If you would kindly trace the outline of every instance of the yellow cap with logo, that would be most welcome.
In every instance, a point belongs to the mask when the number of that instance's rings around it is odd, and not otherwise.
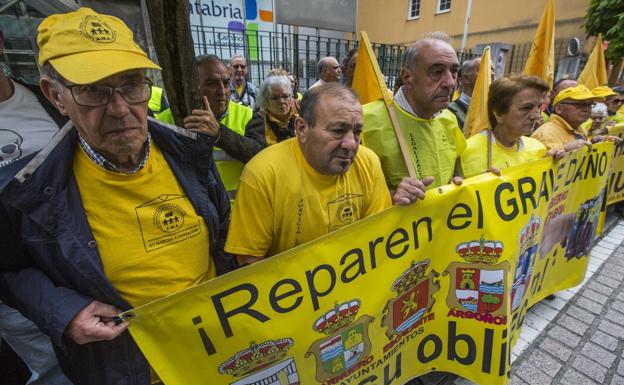
[[[579,84],[579,85],[572,87],[564,89],[558,93],[553,102],[553,106],[566,99],[579,100],[592,100],[594,101],[602,99],[593,94],[586,86]]]
[[[599,86],[592,89],[592,93],[597,97],[601,97],[602,98],[610,96],[617,95],[610,87],[606,86]]]
[[[75,12],[51,15],[43,20],[38,27],[37,41],[39,48],[39,62],[41,66],[48,61],[60,75],[71,83],[78,84],[91,84],[107,77],[127,70],[145,68],[160,69],[134,41],[132,32],[121,19],[112,16],[98,13],[89,8],[80,8]]]

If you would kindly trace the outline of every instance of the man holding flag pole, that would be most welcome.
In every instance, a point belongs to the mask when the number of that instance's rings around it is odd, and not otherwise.
[[[458,174],[457,160],[467,145],[455,117],[447,108],[456,82],[459,63],[455,52],[448,42],[448,36],[442,33],[434,33],[416,42],[404,52],[401,74],[403,84],[392,101],[366,36],[363,32],[352,88],[357,92],[364,107],[363,143],[379,155],[388,186],[394,190],[399,184],[418,185],[423,184],[431,188],[451,183],[461,184],[462,179]]]

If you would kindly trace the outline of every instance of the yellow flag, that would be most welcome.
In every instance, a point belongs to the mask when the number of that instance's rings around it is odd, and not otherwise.
[[[554,64],[554,38],[555,34],[554,29],[555,14],[554,5],[554,0],[548,0],[548,4],[545,8],[536,32],[529,56],[525,65],[524,74],[537,76],[541,78],[552,88],[553,84]]]
[[[375,55],[366,32],[362,30],[358,55],[356,59],[355,70],[352,85],[352,89],[358,94],[361,104],[364,104],[384,98],[387,106],[391,104],[393,99],[387,87],[380,69]]]
[[[604,49],[601,35],[599,35],[596,40],[594,48],[591,53],[586,64],[578,78],[578,83],[586,86],[590,89],[600,86],[607,85],[608,81],[606,67],[606,63],[604,53]]]
[[[490,56],[490,48],[488,45],[484,50],[482,55],[478,74],[463,128],[464,136],[469,137],[481,131],[489,128],[488,112],[487,108],[489,87],[491,83],[492,75]]]

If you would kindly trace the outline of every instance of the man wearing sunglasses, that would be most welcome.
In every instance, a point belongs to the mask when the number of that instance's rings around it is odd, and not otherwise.
[[[133,40],[133,34],[120,19],[82,8],[75,12],[48,16],[38,27],[39,61],[42,67],[41,89],[62,115],[71,119],[42,151],[17,173],[0,195],[0,271],[0,294],[50,336],[61,368],[72,382],[79,384],[155,384],[158,379],[127,331],[128,323],[115,318],[120,312],[201,283],[232,268],[232,263],[223,250],[230,209],[227,194],[217,175],[213,160],[211,139],[201,133],[166,127],[147,117],[147,104],[151,94],[151,83],[146,77],[146,69],[159,69]]]
[[[246,59],[241,55],[233,55],[230,60],[230,73],[233,81],[230,83],[231,99],[236,102],[257,110],[256,101],[257,90],[253,83],[247,80],[248,66]]]

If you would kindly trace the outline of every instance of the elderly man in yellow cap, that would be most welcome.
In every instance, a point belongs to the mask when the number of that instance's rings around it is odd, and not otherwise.
[[[591,144],[587,137],[587,133],[579,126],[590,118],[591,110],[594,101],[598,99],[588,88],[583,85],[579,85],[561,90],[552,102],[553,110],[549,120],[538,128],[530,137],[540,140],[548,149],[561,149],[568,151],[580,148],[585,145]]]
[[[146,385],[159,381],[126,329],[128,324],[115,318],[120,312],[201,283],[232,268],[233,261],[222,251],[230,210],[227,194],[215,171],[210,139],[200,133],[166,127],[147,117],[147,105],[152,83],[146,78],[146,69],[159,69],[133,40],[133,34],[120,19],[82,8],[73,13],[53,15],[42,21],[38,29],[39,60],[42,67],[41,90],[58,110],[71,119],[45,148],[17,173],[0,194],[0,242],[3,246],[0,252],[0,295],[32,320],[51,338],[61,367],[70,380],[77,384],[102,385]]]

